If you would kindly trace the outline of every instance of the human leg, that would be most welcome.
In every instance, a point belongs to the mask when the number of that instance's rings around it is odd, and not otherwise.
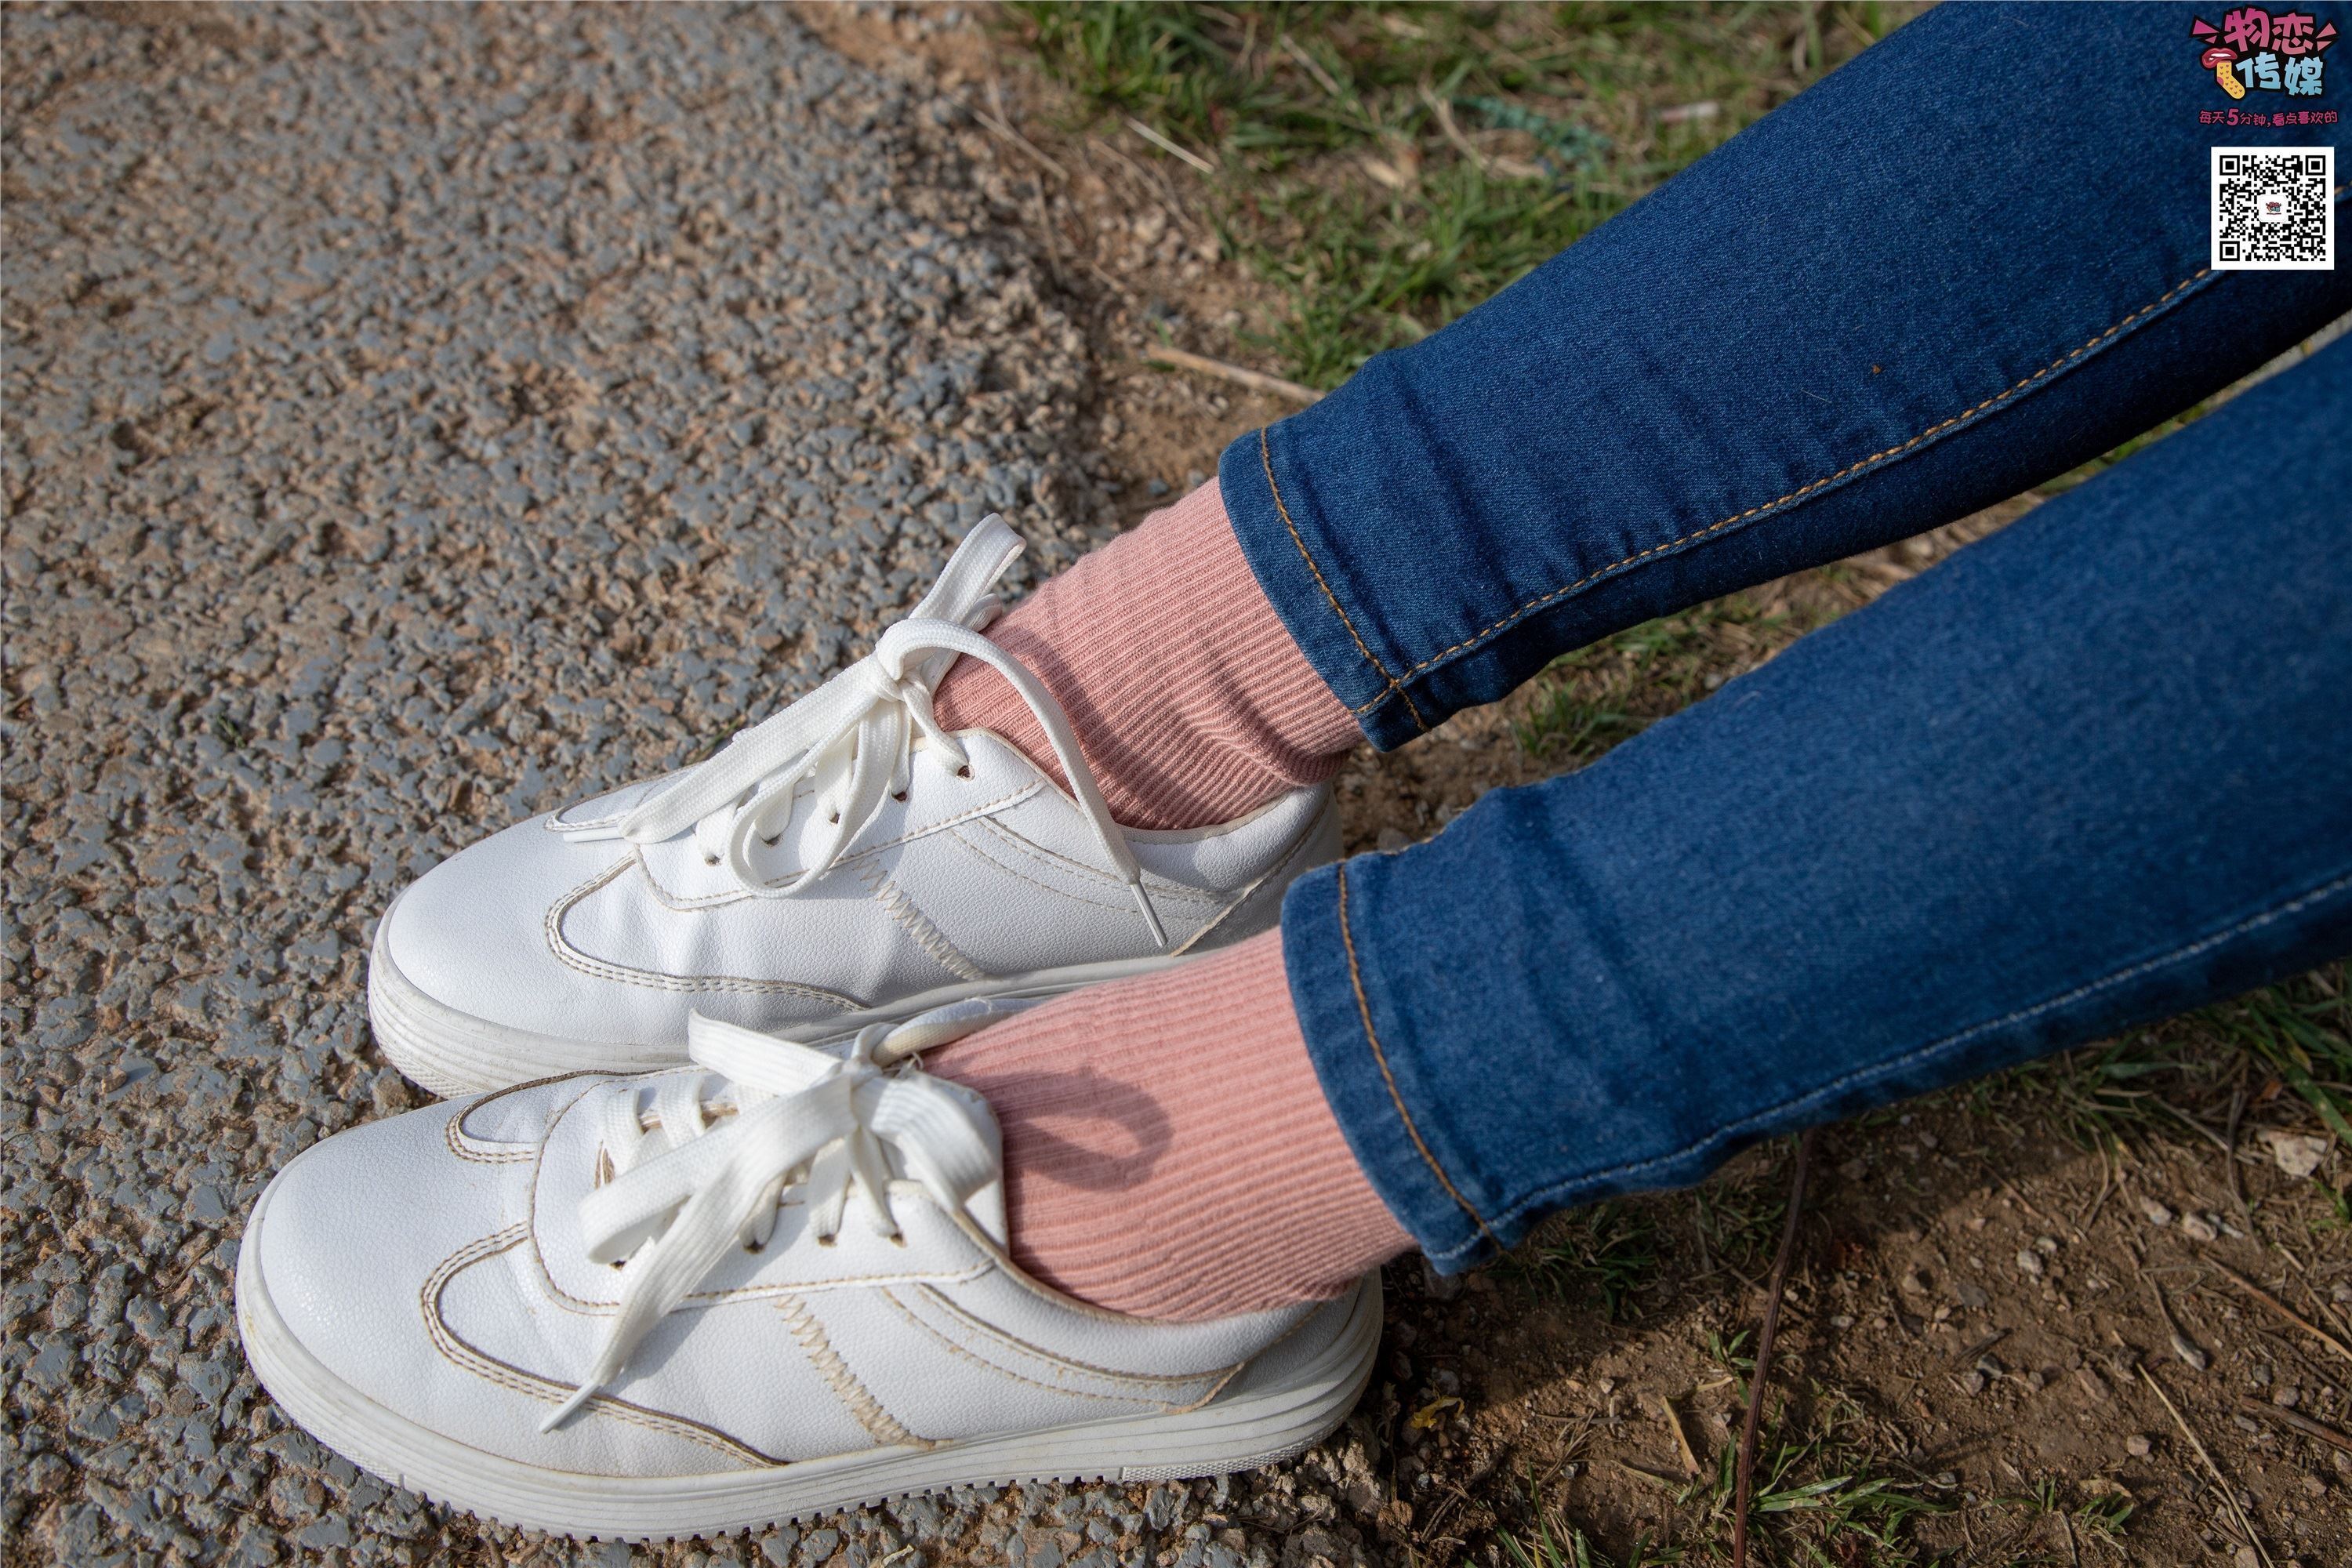
[[[1488,796],[1429,843],[1310,874],[1286,901],[1283,931],[1220,957],[1222,994],[1257,994],[1279,965],[1294,1016],[1208,1014],[1151,980],[1057,1004],[949,1047],[938,1070],[993,1085],[1035,1268],[1052,1278],[1082,1255],[1087,1289],[1143,1315],[1233,1311],[1280,1299],[1286,1237],[1324,1226],[1368,1266],[1399,1249],[1402,1237],[1364,1222],[1364,1195],[1288,1131],[1333,1115],[1366,1184],[1443,1269],[1464,1268],[1561,1205],[1694,1180],[1739,1147],[2227,996],[2352,949],[2352,574],[2343,505],[2352,468],[2336,437],[2352,408],[2352,348],[2336,347],[2273,379],[1796,647],[1577,773]],[[1063,1180],[1024,1135],[1025,1100],[1052,1105],[1056,1145],[1132,1151],[1142,1115],[1160,1152],[1126,1188],[1089,1190]],[[1227,1290],[1204,1282],[1188,1248],[1162,1246],[1148,1192],[1181,1183],[1188,1215],[1219,1214]],[[1100,1057],[1066,1026],[1086,1005],[1104,1009]],[[1304,1049],[1325,1102],[1303,1107],[1288,1058]],[[1048,1091],[1034,1041],[1051,1034],[1066,1054]],[[1318,1255],[1317,1278],[1347,1272]]]

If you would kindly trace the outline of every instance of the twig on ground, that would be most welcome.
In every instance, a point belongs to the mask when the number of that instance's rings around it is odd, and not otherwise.
[[[1819,1133],[1818,1126],[1807,1129],[1798,1142],[1783,1231],[1767,1286],[1766,1300],[1737,1459],[1732,1552],[1733,1568],[1747,1568],[1749,1512],[1757,1447],[1779,1317],[1798,1237],[1810,1162]]]
[[[2197,1372],[2205,1372],[2210,1364],[2210,1358],[2202,1348],[2188,1337],[2174,1316],[2158,1281],[2143,1268],[2140,1275],[2150,1289],[2160,1318],[2168,1332],[2170,1346],[2179,1359]]]
[[[966,104],[967,108],[983,127],[1023,153],[1060,181],[1067,183],[1069,177],[1066,167],[1036,146],[1013,126],[1008,120],[976,104]]]
[[[2297,1412],[2242,1395],[2238,1402],[2246,1412],[2271,1420],[2344,1452],[2352,1454],[2352,1438]]]
[[[1658,1401],[1662,1413],[1674,1438],[1681,1458],[1690,1477],[1695,1479],[1701,1473],[1702,1468],[1670,1398],[1661,1394]]]
[[[2209,1258],[2210,1266],[2286,1321],[2299,1328],[2347,1360],[2352,1360],[2352,1347],[2298,1314],[2278,1299],[2231,1268]]]
[[[1328,70],[1286,32],[1279,39],[1280,47],[1328,94],[1335,99],[1346,98],[1339,85]]]
[[[2039,1209],[2004,1175],[1995,1173],[1995,1178],[1999,1185],[2029,1215],[2045,1223],[2051,1223],[2049,1216]]]
[[[1150,142],[1184,162],[1204,174],[1214,174],[1214,165],[1135,117],[1128,117],[1127,121],[1129,127]]]
[[[1080,258],[1082,265],[1102,284],[1122,299],[1130,308],[1139,304],[1139,298],[1131,289],[1106,270],[1091,257]]]
[[[2164,1406],[2176,1426],[2205,1467],[2231,1513],[2239,1524],[2248,1544],[2252,1546],[2265,1565],[2273,1568],[2270,1555],[2238,1501],[2234,1491],[2203,1444],[2143,1363],[2135,1369]]]
[[[2105,1203],[2117,1185],[2115,1169],[2103,1142],[2099,1147],[2103,1177],[2100,1190],[2095,1202],[2089,1210],[2077,1223],[2078,1234],[2087,1231],[2095,1222]]]
[[[1320,402],[1323,393],[1286,379],[1174,348],[1154,345],[1142,351],[1147,361],[1213,375],[1255,390],[1274,394],[1304,404]]]
[[[2151,1094],[2147,1102],[2173,1117],[2211,1142],[2228,1156],[2231,1151],[2231,1144],[2223,1136],[2157,1095]]]
[[[2246,1199],[2237,1155],[2241,1119],[2246,1105],[2246,1096],[2243,1083],[2244,1065],[2242,1059],[2239,1082],[2233,1087],[2225,1135],[2225,1159],[2232,1200],[2242,1220],[2252,1225],[2251,1211]]]
[[[1449,101],[1424,85],[1419,92],[1445,140],[1482,172],[1496,177],[1516,180],[1538,177],[1544,174],[1541,165],[1520,159],[1485,153],[1475,146],[1459,128]]]
[[[1628,1474],[1678,1494],[1685,1484],[1687,1478],[1675,1476],[1655,1468],[1621,1458],[1612,1458],[1611,1463]]]

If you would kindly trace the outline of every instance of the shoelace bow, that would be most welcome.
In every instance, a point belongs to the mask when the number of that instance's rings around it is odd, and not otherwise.
[[[620,1373],[642,1338],[694,1290],[733,1247],[765,1247],[788,1190],[802,1192],[810,1232],[822,1242],[837,1235],[855,1191],[880,1235],[900,1237],[889,1199],[892,1150],[903,1172],[952,1212],[999,1177],[1002,1160],[994,1133],[968,1100],[919,1069],[889,1070],[916,1052],[977,1029],[1024,1004],[975,999],[932,1010],[903,1024],[868,1026],[845,1057],[694,1015],[689,1023],[688,1056],[701,1069],[621,1082],[593,1091],[603,1148],[615,1175],[582,1199],[578,1209],[591,1261],[623,1266],[617,1309],[593,1363],[574,1391],[541,1425],[551,1432]]]
[[[719,752],[628,812],[619,825],[620,836],[635,844],[661,843],[691,828],[709,863],[723,861],[746,890],[765,897],[793,897],[829,871],[891,796],[906,791],[918,735],[963,771],[969,754],[936,721],[932,705],[935,684],[958,656],[973,658],[1003,674],[1036,717],[1109,863],[1127,884],[1157,946],[1168,942],[1131,849],[1112,816],[1060,704],[1024,665],[980,634],[1002,607],[992,589],[1024,545],[1001,517],[990,513],[960,543],[933,587],[907,617],[887,628],[870,654],[772,717],[739,733]],[[751,863],[751,844],[775,845],[793,817],[799,784],[813,779],[814,805],[827,825],[795,877],[772,881]]]

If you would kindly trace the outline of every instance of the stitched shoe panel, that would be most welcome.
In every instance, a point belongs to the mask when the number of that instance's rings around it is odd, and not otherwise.
[[[697,1019],[686,1068],[633,1077],[586,1075],[413,1112],[326,1139],[278,1173],[249,1217],[238,1260],[237,1316],[256,1373],[291,1418],[358,1464],[457,1506],[523,1526],[629,1539],[740,1529],[896,1492],[1054,1475],[1201,1475],[1297,1450],[1345,1417],[1378,1351],[1378,1289],[1367,1280],[1339,1300],[1185,1325],[1103,1312],[1026,1278],[1010,1258],[996,1122],[978,1093],[925,1074],[909,1053],[1001,1016],[1004,1004],[966,1004],[862,1031],[844,1053]]]
[[[371,1016],[379,1047],[409,1076],[437,1093],[460,1094],[576,1070],[635,1071],[683,1061],[689,1012],[817,1039],[965,995],[1044,994],[1149,968],[1264,929],[1289,880],[1337,851],[1327,788],[1304,788],[1235,823],[1186,834],[1126,832],[1109,818],[1065,716],[1035,678],[978,632],[996,608],[990,587],[1020,542],[992,518],[960,546],[933,591],[865,658],[689,769],[598,796],[498,833],[452,857],[403,893],[379,926],[370,974]],[[986,731],[942,731],[930,713],[930,691],[950,663],[967,657],[991,665],[1020,691],[1055,743],[1073,788],[1066,790],[1013,746]]]

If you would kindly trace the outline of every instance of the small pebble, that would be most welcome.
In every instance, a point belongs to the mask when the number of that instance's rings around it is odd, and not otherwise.
[[[2148,1436],[2143,1434],[2133,1434],[2126,1438],[2125,1447],[2127,1453],[2135,1458],[2146,1458],[2152,1452],[2152,1445]]]

